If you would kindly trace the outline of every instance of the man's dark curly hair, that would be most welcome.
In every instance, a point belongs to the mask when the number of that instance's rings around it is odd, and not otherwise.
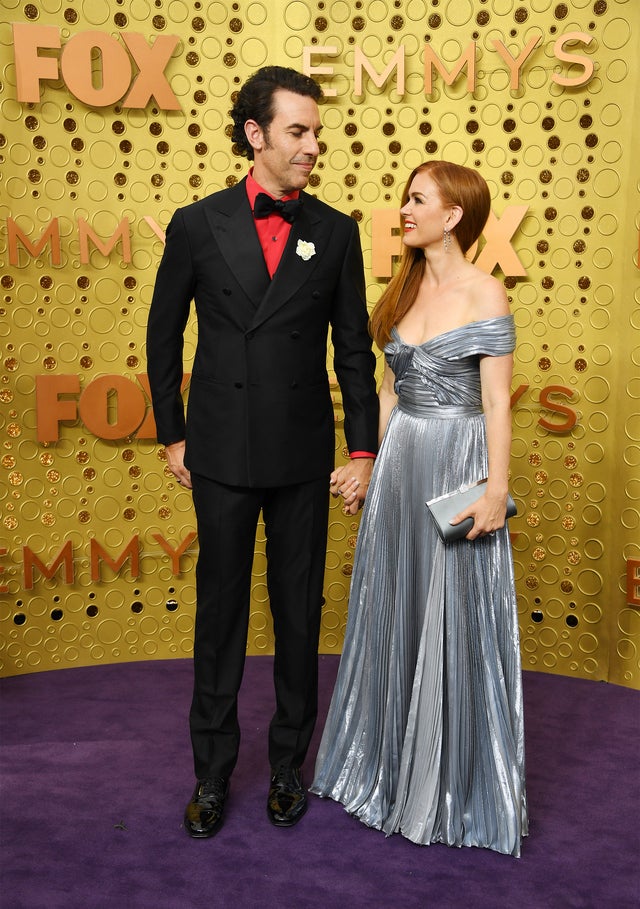
[[[273,102],[274,93],[281,89],[312,98],[317,102],[322,96],[322,91],[319,85],[311,78],[291,68],[276,66],[266,66],[254,73],[244,84],[239,91],[230,114],[233,120],[232,140],[238,152],[250,160],[254,159],[254,151],[247,139],[244,130],[244,125],[248,119],[255,120],[266,134],[275,114]]]

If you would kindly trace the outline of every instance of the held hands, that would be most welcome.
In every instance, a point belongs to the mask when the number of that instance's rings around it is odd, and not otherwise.
[[[186,444],[184,440],[165,446],[166,458],[169,469],[176,479],[178,484],[185,488],[192,489],[190,473],[184,465],[184,456]]]
[[[347,464],[335,469],[332,473],[330,479],[330,494],[335,497],[342,496],[344,501],[342,510],[345,515],[355,515],[363,505],[370,481],[373,465],[373,458],[354,458]]]
[[[491,534],[504,526],[506,519],[506,497],[485,494],[477,500],[473,505],[457,514],[450,522],[453,526],[470,517],[474,520],[473,526],[465,538],[471,541]]]

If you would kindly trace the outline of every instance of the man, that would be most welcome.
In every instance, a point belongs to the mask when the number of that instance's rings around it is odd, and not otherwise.
[[[254,163],[251,173],[240,183],[176,212],[170,223],[150,311],[147,342],[148,368],[159,439],[165,445],[168,466],[182,486],[192,488],[199,536],[193,694],[190,727],[197,784],[185,814],[185,827],[192,837],[208,837],[219,831],[240,740],[236,703],[246,652],[252,563],[257,523],[262,510],[266,533],[267,579],[275,636],[274,680],[277,707],[269,729],[270,781],[267,804],[268,817],[277,826],[292,826],[303,816],[307,802],[301,772],[317,713],[317,657],[328,517],[327,483],[333,464],[335,444],[333,411],[326,368],[327,334],[331,329],[335,369],[343,395],[346,439],[354,460],[331,475],[331,493],[344,495],[346,512],[356,512],[366,492],[377,442],[377,402],[374,377],[375,361],[368,332],[360,242],[355,222],[304,192],[318,155],[320,87],[310,78],[283,67],[264,67],[241,88],[232,111],[236,147]],[[186,425],[181,394],[183,333],[193,297],[198,320],[198,344],[191,378]]]

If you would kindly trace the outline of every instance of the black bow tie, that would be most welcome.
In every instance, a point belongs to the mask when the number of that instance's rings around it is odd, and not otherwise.
[[[257,219],[267,218],[271,213],[276,213],[289,223],[292,223],[298,214],[303,203],[301,199],[295,199],[284,201],[277,199],[273,199],[265,193],[258,193],[255,200],[254,209],[254,217]]]

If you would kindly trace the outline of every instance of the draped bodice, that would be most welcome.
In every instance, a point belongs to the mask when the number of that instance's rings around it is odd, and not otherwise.
[[[446,415],[453,416],[481,412],[480,358],[484,356],[500,356],[510,354],[515,348],[515,323],[511,314],[469,323],[441,334],[420,345],[407,344],[400,336],[396,328],[392,329],[392,336],[384,351],[386,359],[395,376],[395,391],[398,396],[398,408],[417,415],[427,415],[446,407]]]

